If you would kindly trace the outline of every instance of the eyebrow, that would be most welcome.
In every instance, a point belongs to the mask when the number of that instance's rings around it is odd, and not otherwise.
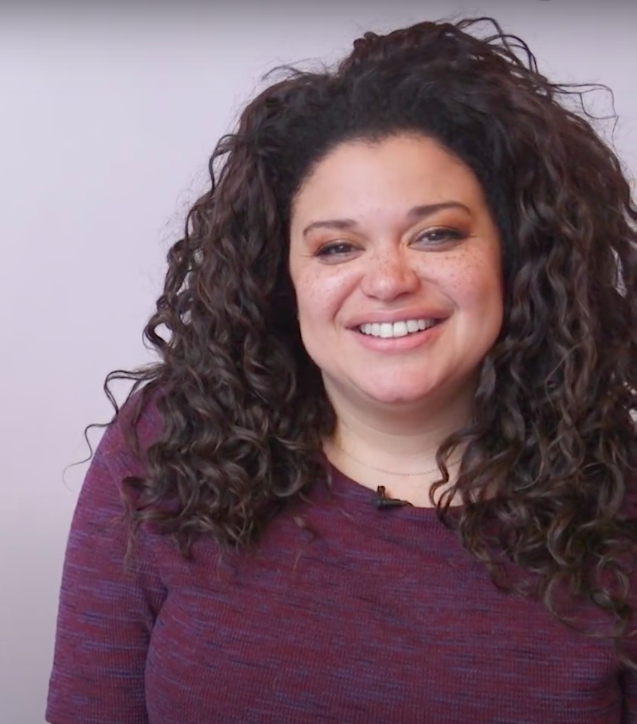
[[[415,206],[407,212],[406,217],[407,221],[416,221],[427,217],[441,210],[449,208],[459,208],[471,214],[469,207],[458,201],[446,201],[444,202]],[[352,219],[331,219],[312,222],[306,226],[302,233],[304,237],[311,231],[318,228],[323,228],[341,230],[355,229],[358,225],[356,221]]]

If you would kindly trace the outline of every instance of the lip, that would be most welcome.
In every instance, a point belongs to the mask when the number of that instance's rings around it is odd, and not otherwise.
[[[353,328],[349,331],[353,334],[360,345],[369,350],[388,353],[393,352],[397,353],[409,351],[430,343],[436,339],[444,328],[447,319],[442,319],[439,323],[432,327],[402,337],[392,338],[382,338],[364,334]]]
[[[378,323],[393,323],[401,321],[424,319],[435,319],[443,322],[449,317],[449,313],[438,309],[424,309],[405,310],[401,310],[390,312],[383,312],[363,314],[353,317],[346,323],[346,328],[350,330],[357,331],[363,324]]]

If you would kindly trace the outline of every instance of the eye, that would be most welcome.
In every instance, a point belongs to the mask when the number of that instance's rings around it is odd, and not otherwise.
[[[466,232],[457,229],[440,227],[434,229],[430,229],[416,237],[415,242],[427,246],[441,246],[464,239],[467,235]]]
[[[316,251],[315,256],[319,257],[326,260],[336,260],[345,257],[355,251],[356,247],[349,242],[343,241],[338,241],[329,243],[321,247]]]

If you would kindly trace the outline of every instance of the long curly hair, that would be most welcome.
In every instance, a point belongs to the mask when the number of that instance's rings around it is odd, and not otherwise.
[[[298,328],[295,296],[288,272],[288,232],[293,197],[317,163],[341,142],[413,132],[432,138],[470,167],[480,182],[501,236],[504,277],[504,321],[500,336],[482,365],[472,421],[441,444],[437,455],[441,476],[431,493],[450,481],[446,461],[461,444],[465,450],[456,483],[436,503],[440,520],[456,529],[465,547],[488,566],[496,585],[541,597],[550,612],[567,622],[555,608],[554,593],[562,585],[610,614],[611,636],[620,660],[634,667],[619,641],[632,617],[629,577],[637,540],[636,523],[625,509],[635,472],[637,213],[624,167],[596,130],[584,104],[582,85],[557,85],[542,75],[528,46],[487,17],[452,22],[424,22],[383,35],[367,32],[340,63],[313,71],[278,67],[281,77],[245,106],[235,132],[221,138],[209,162],[210,187],[188,213],[183,237],[170,248],[164,289],[143,334],[159,355],[159,362],[131,371],[117,370],[106,377],[105,388],[132,448],[144,459],[144,475],[129,476],[122,482],[131,534],[143,523],[151,523],[189,556],[196,538],[213,537],[222,550],[255,545],[268,522],[293,499],[304,499],[313,485],[330,483],[321,443],[335,431],[335,415],[325,393],[320,373],[304,349]],[[158,409],[163,429],[142,454],[135,431],[140,417],[151,402]],[[501,553],[531,575],[533,586],[507,582],[497,561]],[[108,385],[121,378],[134,381],[122,416]],[[481,22],[490,23],[490,36],[469,33]],[[458,491],[466,504],[458,509],[448,504]],[[493,498],[479,495],[489,484],[498,491]]]

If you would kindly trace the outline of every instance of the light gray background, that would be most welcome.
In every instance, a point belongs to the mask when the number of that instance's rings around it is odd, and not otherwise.
[[[492,15],[531,45],[544,71],[556,80],[605,83],[613,89],[619,121],[614,134],[615,147],[630,168],[637,171],[637,52],[635,48],[637,4],[629,0],[495,0],[471,3],[421,1],[236,2],[183,5],[179,10],[148,4],[120,12],[103,8],[80,12],[81,4],[40,6],[18,12],[2,5],[0,24],[0,322],[0,724],[36,724],[42,722],[52,655],[59,583],[69,523],[86,465],[63,472],[66,466],[87,456],[81,433],[87,423],[107,420],[112,412],[101,389],[104,376],[112,369],[139,364],[152,358],[141,344],[141,331],[161,286],[166,249],[179,235],[187,207],[206,186],[206,161],[218,137],[230,128],[244,100],[257,89],[261,75],[278,63],[333,59],[347,51],[353,38],[368,29],[386,30],[420,20],[453,15]],[[609,98],[599,94],[595,107],[608,111]]]

